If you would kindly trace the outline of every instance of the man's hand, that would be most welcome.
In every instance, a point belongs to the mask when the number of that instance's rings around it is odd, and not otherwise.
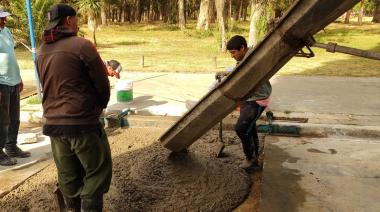
[[[22,92],[24,87],[23,83],[22,79],[19,85],[19,93],[21,93]]]
[[[228,76],[229,72],[225,71],[218,71],[220,72],[216,72],[215,77],[216,80],[220,79],[221,80],[224,76]]]

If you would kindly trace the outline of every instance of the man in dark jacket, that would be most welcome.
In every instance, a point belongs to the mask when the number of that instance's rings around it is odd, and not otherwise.
[[[64,197],[66,206],[69,211],[102,211],[103,203],[103,194],[107,192],[110,185],[112,173],[112,163],[110,149],[106,134],[99,121],[99,116],[108,103],[110,95],[110,85],[107,76],[107,70],[96,49],[90,41],[77,36],[78,29],[76,11],[71,7],[65,4],[56,4],[48,12],[49,23],[42,37],[43,41],[36,61],[39,75],[43,89],[43,107],[45,122],[43,128],[43,133],[51,137],[51,145],[55,163],[57,167],[59,187]]]
[[[242,143],[242,145],[246,160],[239,167],[246,169],[254,168],[258,168],[259,146],[259,141],[257,132],[256,127],[256,122],[269,103],[269,99],[272,91],[271,83],[268,81],[259,86],[250,96],[247,100],[240,102],[240,115],[237,122],[235,126],[235,130]],[[236,35],[229,40],[227,44],[227,48],[232,57],[237,61],[237,65],[241,60],[242,61],[246,54],[248,50],[247,43],[244,37]],[[224,75],[227,75],[231,72],[220,72],[216,74],[216,77],[220,77]]]

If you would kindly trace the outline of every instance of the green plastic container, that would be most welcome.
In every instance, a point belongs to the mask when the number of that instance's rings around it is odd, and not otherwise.
[[[117,102],[129,102],[133,100],[133,90],[131,89],[129,90],[121,90],[117,91]]]
[[[123,80],[117,82],[115,87],[117,94],[117,102],[121,103],[125,102],[129,102],[133,101],[133,82],[129,80]]]

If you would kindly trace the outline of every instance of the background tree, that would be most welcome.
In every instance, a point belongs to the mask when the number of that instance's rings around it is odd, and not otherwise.
[[[97,19],[99,16],[102,4],[102,1],[100,0],[78,0],[77,3],[78,10],[82,15],[87,16],[87,18],[88,28],[92,31],[93,41],[96,47],[97,44],[96,37],[97,22]]]
[[[349,10],[345,13],[345,17],[344,22],[345,24],[349,24],[350,23],[350,19],[352,11],[353,10]]]
[[[209,14],[210,0],[201,0],[200,6],[199,9],[199,15],[198,17],[196,29],[199,30],[200,30],[203,28],[206,30],[210,29],[209,28]]]
[[[362,23],[364,12],[364,0],[361,0],[359,4],[358,15],[358,24],[361,25],[362,25]]]
[[[258,24],[263,8],[263,3],[258,0],[251,0],[251,9],[250,24],[249,33],[248,46],[253,46],[257,44],[258,40],[259,32],[258,34],[259,28]]]
[[[181,30],[185,29],[186,25],[185,12],[185,1],[183,0],[178,0],[178,24]]]
[[[222,52],[226,52],[227,35],[226,30],[225,11],[225,0],[215,0],[215,5],[216,7],[218,24],[220,35],[220,49]]]
[[[9,27],[15,37],[17,41],[30,45],[30,39],[29,30],[28,19],[25,0],[13,0],[8,2],[9,10],[13,15],[9,20]],[[31,4],[33,9],[32,12],[34,24],[35,42],[36,40],[37,46],[41,41],[41,37],[42,33],[46,26],[48,22],[47,17],[47,12],[53,4],[57,3],[57,0],[31,0]]]
[[[372,22],[376,23],[380,23],[380,0],[375,0],[375,7],[374,9]]]

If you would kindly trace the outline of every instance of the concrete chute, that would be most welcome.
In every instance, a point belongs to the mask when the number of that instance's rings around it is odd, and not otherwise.
[[[237,107],[239,101],[244,99],[262,83],[269,79],[285,65],[291,58],[299,53],[304,46],[311,47],[315,42],[312,36],[335,20],[345,12],[353,7],[360,0],[339,0],[335,1],[327,0],[300,0],[295,2],[288,12],[283,17],[278,24],[256,47],[246,54],[244,59],[227,78],[216,88],[208,93],[191,109],[185,114],[170,128],[159,138],[162,144],[167,148],[175,152],[184,150],[227,115]]]

